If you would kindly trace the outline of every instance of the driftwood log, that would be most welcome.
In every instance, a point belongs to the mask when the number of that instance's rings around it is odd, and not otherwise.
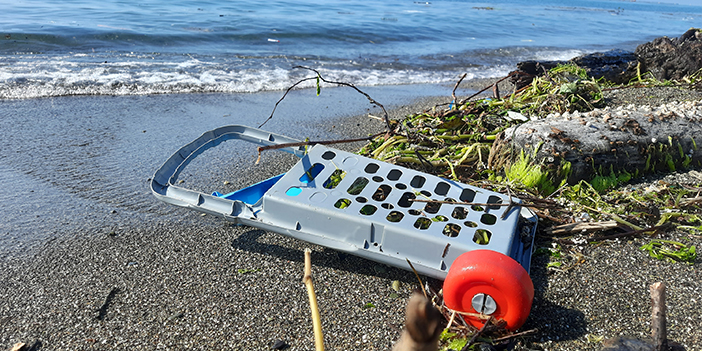
[[[698,143],[702,142],[702,101],[691,101],[652,108],[647,106],[610,109],[598,109],[585,113],[578,112],[552,115],[544,119],[532,120],[506,130],[497,137],[490,154],[489,168],[500,171],[511,165],[523,152],[533,162],[539,163],[555,177],[566,178],[571,185],[581,180],[589,181],[599,175],[605,177],[627,173],[634,177],[661,171],[672,171],[702,166],[702,149]]]

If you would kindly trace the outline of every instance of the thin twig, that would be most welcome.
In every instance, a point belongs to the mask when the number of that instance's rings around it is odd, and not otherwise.
[[[300,80],[288,88],[281,98],[276,102],[272,111],[269,117],[262,123],[257,127],[260,128],[268,122],[273,116],[278,106],[287,95],[290,91],[298,85],[304,82],[310,80],[318,78],[316,77],[311,77]]]
[[[352,84],[343,82],[330,81],[326,79],[316,70],[308,67],[302,66],[296,66],[292,68],[299,68],[306,69],[312,71],[317,74],[317,77],[313,77],[316,79],[318,76],[321,81],[330,84],[336,84],[336,85],[349,87],[355,90],[359,93],[363,95],[368,99],[370,103],[381,108],[383,112],[385,121],[389,132],[393,129],[390,124],[389,115],[384,106],[375,100],[368,94],[364,92]]]
[[[616,234],[604,236],[596,237],[588,240],[591,242],[594,242],[619,238],[638,235],[646,233],[655,234],[662,230],[670,228],[671,224],[667,223],[660,226],[656,226],[648,228]]]
[[[300,84],[307,81],[312,80],[320,80],[326,83],[331,84],[335,84],[340,86],[344,86],[352,88],[358,92],[366,97],[370,102],[372,104],[381,108],[383,112],[385,121],[388,131],[392,131],[390,122],[389,115],[383,105],[378,102],[371,97],[366,93],[357,88],[355,85],[349,83],[341,82],[330,81],[326,79],[316,70],[308,67],[302,66],[294,66],[293,69],[300,68],[309,70],[315,73],[317,75],[314,77],[310,77],[302,79],[294,84],[288,88],[284,94],[276,103],[273,110],[268,118],[262,123],[257,127],[260,128],[268,122],[273,116],[279,104],[287,95],[291,90]]]
[[[451,316],[446,327],[446,331],[447,330],[450,328],[454,321],[456,316],[456,311],[452,311]]]
[[[322,141],[307,141],[303,142],[287,143],[257,147],[258,157],[256,161],[256,165],[260,162],[261,156],[262,151],[279,149],[284,148],[290,147],[307,146],[320,144],[322,145],[326,145],[343,143],[347,143],[371,140],[376,137],[386,133],[387,132],[381,132],[368,137],[351,139],[328,140]]]
[[[493,343],[508,340],[513,338],[532,334],[538,332],[538,329],[532,329],[516,333],[498,338],[492,340]]]
[[[408,258],[406,258],[406,260],[412,270],[417,278],[422,289],[424,295],[428,300],[429,298],[425,289],[422,281],[418,273]]]
[[[455,93],[457,88],[467,75],[467,73],[463,73],[460,78],[455,85],[452,91],[452,102],[454,103],[454,107],[458,107],[457,106],[455,103],[457,100]]]
[[[515,205],[515,203],[512,198],[511,192],[509,186],[507,186],[506,189],[507,189],[508,199],[509,200],[507,209],[505,210],[501,216],[501,220],[502,218],[504,220],[508,214]]]
[[[461,205],[466,205],[489,206],[510,206],[510,204],[508,203],[480,203],[466,202],[448,201],[434,200],[412,199],[408,199],[408,201],[428,203],[446,204]]]
[[[322,333],[321,320],[318,307],[316,296],[313,285],[311,273],[311,249],[307,248],[304,252],[305,261],[304,276],[302,281],[306,286],[309,298],[312,317],[315,340],[315,347],[317,351],[324,351],[323,335]]]
[[[479,331],[474,334],[461,350],[462,351],[467,351],[470,347],[485,330],[492,320],[492,316],[491,315],[482,327],[481,327]]]
[[[600,222],[579,222],[553,226],[545,229],[545,233],[551,235],[556,235],[572,233],[580,233],[612,229],[618,227],[619,223],[615,221],[602,221]]]
[[[499,83],[507,79],[516,74],[517,70],[504,77],[498,80],[489,86],[466,98],[457,103],[457,105],[462,105],[466,102],[480,94],[487,90],[492,88],[494,85]]]

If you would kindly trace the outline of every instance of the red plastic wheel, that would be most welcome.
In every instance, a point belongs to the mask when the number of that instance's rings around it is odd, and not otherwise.
[[[506,328],[510,330],[516,330],[524,324],[530,312],[534,294],[533,284],[526,270],[512,258],[501,253],[489,250],[474,250],[460,255],[453,263],[449,270],[443,285],[443,298],[447,307],[460,312],[479,313],[489,314],[496,319],[503,319],[506,323]],[[475,327],[480,328],[484,325],[484,320],[479,318],[466,316],[466,320]],[[482,310],[476,310],[475,306]]]

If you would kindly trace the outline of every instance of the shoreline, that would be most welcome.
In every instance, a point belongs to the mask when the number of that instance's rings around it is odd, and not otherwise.
[[[225,349],[266,350],[277,340],[283,340],[293,350],[310,350],[314,344],[307,296],[302,280],[304,247],[312,247],[313,272],[327,349],[388,350],[400,335],[406,301],[417,284],[413,273],[249,227],[235,227],[221,219],[162,204],[147,193],[134,196],[136,204],[121,206],[104,198],[111,194],[97,194],[92,198],[76,189],[75,200],[92,202],[83,211],[104,211],[76,220],[67,231],[60,222],[47,226],[52,234],[38,246],[19,255],[0,255],[0,348],[8,349],[17,341],[53,350],[98,349]],[[694,350],[702,348],[702,335],[697,318],[702,313],[698,302],[702,279],[699,260],[692,266],[655,260],[639,249],[644,239],[614,240],[603,245],[583,247],[585,261],[567,272],[547,268],[548,256],[534,255],[531,275],[537,292],[531,314],[523,330],[539,328],[539,334],[524,339],[529,346],[552,350],[600,350],[601,343],[587,341],[629,335],[642,338],[648,335],[650,312],[648,285],[660,279],[668,284],[669,338]],[[135,179],[117,183],[114,192],[124,191],[125,182],[134,183],[127,191],[147,191],[145,171],[156,168],[173,149],[220,122],[230,121],[227,116],[203,120],[187,119],[177,122],[186,131],[181,135],[166,135],[169,145],[136,158],[143,166],[137,167]],[[382,127],[382,122],[370,119],[366,112],[349,117],[342,115],[311,119],[309,127],[296,133],[316,131],[319,136],[346,135],[352,138]],[[189,101],[175,110],[197,112],[199,106],[214,116],[222,110],[201,104],[227,101],[213,97],[182,96],[156,103],[157,98],[130,99],[141,103],[134,111],[154,103],[156,108],[168,108],[173,101]],[[266,155],[262,167],[252,167],[247,154],[244,173],[262,177],[287,171],[287,161]],[[446,97],[422,97],[392,110],[391,116],[396,117],[423,110],[443,101],[450,102],[451,86]],[[109,135],[123,137],[124,143],[138,142],[140,134],[150,135],[161,120],[128,138],[114,131]],[[52,112],[76,114],[72,109],[90,100],[76,99]],[[277,119],[270,130],[283,133],[290,123]],[[619,91],[616,99],[638,101],[646,99]],[[478,91],[491,82],[487,80],[472,82]],[[213,172],[207,180],[234,176]],[[133,122],[117,119],[122,128],[129,129]],[[394,279],[402,283],[398,293],[392,287]],[[20,105],[42,107],[35,100]],[[38,182],[49,184],[52,179],[38,178]],[[141,201],[149,201],[148,207],[138,207]],[[368,102],[361,97],[351,104]],[[675,240],[681,233],[667,233]],[[291,106],[313,100],[290,102]],[[118,103],[108,108],[123,108]],[[166,120],[179,114],[167,114]],[[340,97],[359,95],[353,92]],[[111,101],[107,98],[89,101]]]

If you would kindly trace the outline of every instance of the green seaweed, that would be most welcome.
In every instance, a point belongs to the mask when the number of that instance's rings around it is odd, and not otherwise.
[[[549,177],[549,173],[543,170],[542,165],[532,162],[532,157],[525,154],[523,149],[516,160],[509,166],[505,170],[505,175],[510,182],[515,182],[520,183],[527,188],[536,190],[538,193],[547,195],[553,193],[555,190],[552,179]]]
[[[654,239],[647,244],[641,246],[641,249],[648,252],[650,256],[662,260],[667,260],[671,262],[678,261],[693,264],[697,258],[696,249],[694,245],[689,246],[682,243],[670,240]]]

